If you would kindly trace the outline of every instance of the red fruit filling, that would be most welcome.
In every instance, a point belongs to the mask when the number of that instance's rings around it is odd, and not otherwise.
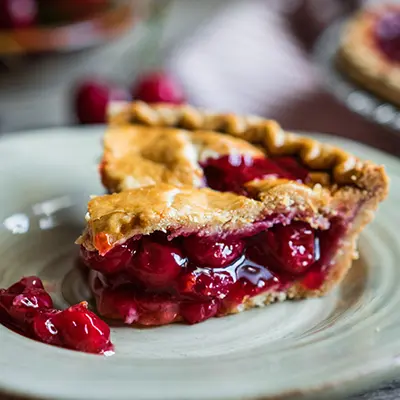
[[[323,231],[313,229],[307,223],[295,221],[286,226],[279,224],[259,233],[255,232],[253,236],[239,234],[228,238],[216,237],[200,237],[196,235],[178,237],[168,241],[167,236],[159,232],[142,238],[136,237],[128,240],[124,245],[129,247],[133,246],[139,249],[129,262],[122,262],[124,271],[112,275],[105,267],[102,271],[101,265],[107,265],[107,257],[115,257],[116,252],[111,251],[103,256],[97,255],[97,259],[103,260],[97,266],[87,265],[94,270],[91,274],[91,287],[95,295],[99,313],[104,316],[124,320],[127,324],[135,323],[146,325],[164,325],[181,319],[191,324],[198,323],[216,315],[223,315],[239,305],[248,298],[270,290],[282,291],[295,282],[299,282],[309,289],[318,289],[328,273],[333,254],[346,228],[346,222],[337,218],[332,220],[330,229]],[[95,259],[86,249],[82,248],[83,259]]]
[[[84,263],[89,266],[93,269],[110,274],[114,274],[120,272],[124,270],[125,266],[129,264],[133,256],[137,250],[137,242],[131,242],[128,244],[123,244],[110,250],[107,254],[107,257],[101,257],[98,253],[94,252],[89,252],[81,251],[81,257]]]
[[[216,241],[215,238],[192,236],[184,238],[183,242],[183,246],[186,253],[196,265],[206,267],[220,267],[225,266],[231,263],[236,259],[240,257],[243,252],[245,245],[244,241],[237,239],[223,239]]]
[[[45,343],[80,351],[99,354],[111,354],[113,346],[110,340],[110,330],[107,324],[86,308],[88,303],[84,302],[70,307],[63,311],[54,309],[52,300],[49,294],[44,290],[42,282],[39,278],[33,276],[24,278],[7,289],[0,289],[0,323],[23,335]]]
[[[325,231],[314,229],[306,223],[293,220],[286,215],[273,215],[268,220],[255,222],[252,232],[238,233],[227,237],[219,236],[200,236],[193,234],[169,239],[167,234],[156,232],[149,236],[131,238],[125,243],[111,249],[106,235],[100,234],[93,239],[99,252],[90,252],[82,247],[82,259],[90,269],[96,271],[90,274],[90,284],[95,296],[99,313],[107,317],[125,320],[126,324],[136,323],[144,325],[161,325],[180,320],[193,324],[213,317],[231,312],[250,297],[269,291],[284,291],[295,282],[299,282],[308,289],[318,289],[324,282],[340,239],[346,231],[348,222],[338,217],[332,220],[330,228]],[[202,164],[207,186],[219,191],[229,191],[248,196],[245,186],[247,182],[269,178],[286,179],[306,184],[309,179],[309,171],[294,157],[255,158],[241,155],[232,155],[208,160]]]
[[[392,9],[383,15],[377,22],[375,29],[375,37],[376,43],[379,48],[386,56],[389,60],[396,63],[400,63],[400,10]]]
[[[287,272],[295,275],[304,273],[313,263],[319,259],[319,244],[316,239],[314,231],[307,224],[300,222],[294,222],[288,226],[279,225],[272,229],[266,231],[260,234],[262,245],[258,244],[255,246],[253,258],[262,263],[262,260],[266,258],[270,260],[270,264],[276,266],[277,269],[282,268]]]
[[[164,238],[159,239],[154,237],[150,239],[146,237],[140,241],[138,253],[133,262],[128,265],[127,271],[131,276],[150,288],[155,288],[164,287],[177,278],[187,261],[180,248],[173,243],[169,242]]]
[[[193,324],[201,322],[216,315],[218,311],[218,304],[216,300],[212,300],[207,302],[182,302],[180,308],[180,313],[184,320],[191,324]]]
[[[308,170],[299,164],[294,157],[256,158],[240,155],[230,155],[214,159],[209,159],[202,165],[208,186],[214,190],[223,191],[229,191],[244,195],[248,194],[244,188],[244,184],[253,180],[258,180],[270,178],[280,178],[292,180],[300,182],[306,182],[308,177]]]

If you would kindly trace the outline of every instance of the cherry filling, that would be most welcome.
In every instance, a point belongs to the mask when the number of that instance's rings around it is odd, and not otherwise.
[[[222,191],[229,191],[240,194],[246,195],[246,191],[244,188],[244,184],[256,179],[281,178],[302,182],[306,182],[309,171],[305,168],[293,157],[286,157],[264,158],[265,157],[254,158],[237,154],[225,156],[215,159],[209,158],[202,166],[207,182],[207,186],[215,190]]]
[[[167,236],[159,232],[145,237],[129,239],[124,245],[119,245],[103,256],[95,255],[82,247],[82,256],[87,266],[94,271],[91,275],[91,287],[95,295],[99,313],[104,316],[124,320],[127,324],[135,323],[146,325],[161,325],[182,319],[191,324],[200,322],[213,316],[226,314],[249,298],[267,291],[282,291],[295,282],[299,282],[308,289],[318,289],[328,273],[331,259],[346,228],[346,224],[338,218],[331,221],[331,228],[325,231],[315,230],[304,222],[294,221],[288,225],[276,225],[267,230],[249,237],[237,235],[224,238],[216,236],[208,237],[201,237],[194,235],[178,237],[168,241]],[[116,250],[121,246],[137,249],[132,257],[119,259],[119,273],[110,272],[108,260],[109,256],[115,262],[116,254],[125,254]]]
[[[400,62],[400,10],[392,9],[383,15],[379,20],[376,25],[375,30],[375,37],[376,43],[379,48],[391,61],[396,62]]]
[[[270,291],[284,291],[295,282],[299,282],[308,289],[319,289],[324,280],[340,238],[346,230],[347,223],[339,218],[333,219],[329,231],[314,230],[305,222],[293,221],[288,225],[280,225],[277,221],[288,223],[286,216],[274,216],[269,220],[256,223],[253,236],[236,234],[228,237],[188,235],[168,240],[168,235],[157,231],[150,236],[132,238],[108,251],[109,243],[106,235],[100,234],[93,239],[99,252],[90,252],[82,246],[81,251],[82,260],[93,271],[90,275],[90,284],[96,299],[98,311],[103,316],[124,320],[126,324],[161,325],[182,319],[191,324],[233,311],[250,297]],[[249,181],[271,178],[278,178],[307,183],[310,172],[293,157],[255,158],[242,155],[228,155],[216,159],[210,158],[202,164],[206,185],[215,190],[233,192],[248,196],[245,185]],[[274,226],[260,233],[260,226]]]
[[[87,309],[87,302],[81,302],[62,311],[53,308],[53,303],[50,295],[46,292],[40,279],[32,276],[23,278],[18,282],[6,289],[0,289],[0,323],[23,335],[41,342],[84,352],[100,354],[112,354],[113,346],[110,340],[110,330],[108,325]]]

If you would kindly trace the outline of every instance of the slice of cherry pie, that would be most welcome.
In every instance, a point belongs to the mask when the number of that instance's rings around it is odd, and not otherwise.
[[[388,182],[383,167],[361,161],[340,149],[283,131],[276,122],[250,117],[206,113],[187,106],[149,105],[143,103],[120,104],[111,114],[111,125],[105,137],[105,151],[101,169],[102,180],[110,192],[121,192],[93,198],[88,205],[87,226],[79,241],[83,260],[90,269],[90,285],[96,299],[98,311],[102,316],[124,320],[126,324],[159,325],[183,320],[192,323],[287,299],[296,299],[323,295],[343,279],[356,255],[356,240],[363,227],[372,219],[374,210],[387,194]]]
[[[383,98],[400,106],[400,4],[376,6],[362,10],[348,23],[342,37],[340,48],[338,54],[338,66],[347,75],[355,81]]]

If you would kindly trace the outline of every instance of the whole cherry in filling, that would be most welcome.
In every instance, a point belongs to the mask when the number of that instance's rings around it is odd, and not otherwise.
[[[190,259],[199,266],[218,267],[226,266],[242,255],[245,245],[244,241],[236,238],[229,238],[216,240],[214,237],[201,237],[194,235],[192,235],[183,239],[184,250]]]
[[[96,272],[91,274],[91,286],[96,298],[99,314],[112,318],[123,319],[127,324],[135,323],[146,325],[160,325],[182,320],[191,323],[197,323],[216,315],[223,315],[230,312],[249,298],[270,291],[284,291],[297,281],[310,289],[318,289],[323,282],[339,239],[345,231],[346,223],[338,218],[332,224],[332,228],[325,231],[315,230],[306,222],[294,221],[287,225],[277,224],[262,232],[244,236],[238,234],[227,237],[193,235],[177,237],[168,241],[167,235],[159,232],[140,238],[132,238],[125,243],[129,248],[131,240],[136,243],[137,252],[122,272],[115,275],[108,275]],[[106,258],[110,252],[101,257]]]
[[[81,247],[81,258],[85,264],[91,268],[99,271],[105,274],[114,274],[122,271],[131,262],[132,258],[137,252],[137,242],[133,241],[128,242],[130,243],[125,243],[113,248],[107,253],[107,257],[102,257],[98,252],[92,251],[87,251],[85,248]]]
[[[6,289],[0,289],[0,322],[19,333],[36,340],[58,346],[91,353],[104,354],[111,354],[113,346],[110,340],[110,330],[106,323],[89,310],[86,301],[62,311],[53,308],[53,303],[50,295],[46,292],[40,279],[32,276],[23,278],[18,282]]]
[[[278,178],[288,179],[296,181],[305,182],[308,176],[308,170],[300,165],[294,157],[281,157],[271,158],[261,157],[255,158],[245,155],[232,154],[234,155],[225,156],[215,159],[211,158],[202,164],[207,183],[210,188],[220,191],[229,191],[241,194],[246,195],[246,191],[243,184],[257,179]]]
[[[304,273],[313,263],[319,259],[319,249],[318,238],[316,241],[315,232],[308,224],[301,222],[292,222],[289,226],[278,225],[258,235],[256,246],[259,251],[259,260],[261,263],[263,259],[269,260],[269,266],[273,269],[281,269],[287,272],[295,275]]]
[[[152,237],[145,237],[140,241],[138,254],[132,261],[127,270],[134,278],[136,278],[148,287],[153,288],[165,287],[176,279],[187,262],[187,260],[179,246],[173,243],[168,241],[163,237],[152,235]]]
[[[393,9],[388,11],[377,21],[375,31],[375,37],[377,45],[384,54],[392,61],[398,63],[400,62],[400,9]]]
[[[182,274],[179,279],[178,288],[179,294],[185,297],[189,297],[205,301],[203,300],[218,298],[220,299],[225,297],[229,291],[236,277],[233,277],[229,271],[224,269],[218,271],[202,268],[197,268],[189,272]],[[236,274],[234,270],[232,274]]]

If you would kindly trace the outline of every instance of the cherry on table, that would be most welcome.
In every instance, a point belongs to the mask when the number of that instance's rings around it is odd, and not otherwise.
[[[37,19],[38,10],[38,6],[36,0],[0,0],[0,29],[19,29],[29,27],[35,24]]]
[[[90,124],[105,123],[107,118],[107,110],[108,104],[112,101],[126,101],[130,99],[129,93],[125,89],[103,79],[97,78],[82,82],[78,87],[75,94],[75,110],[78,121],[82,124]]]
[[[149,103],[162,103],[181,104],[185,102],[184,93],[181,86],[172,76],[160,71],[152,72],[140,76],[133,86],[131,91],[133,99],[143,101]]]

